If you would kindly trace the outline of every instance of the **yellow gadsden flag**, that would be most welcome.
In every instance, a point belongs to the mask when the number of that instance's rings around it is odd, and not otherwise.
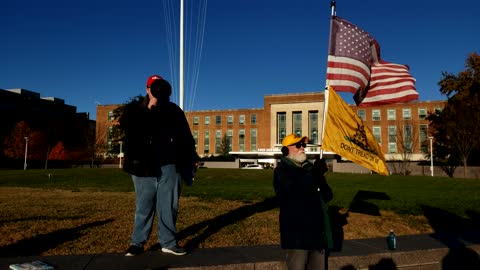
[[[331,151],[349,160],[374,171],[379,174],[385,175],[389,175],[385,162],[384,155],[373,134],[356,113],[355,114],[352,110],[334,90],[330,85],[326,92],[327,98],[327,106],[326,111],[327,115],[325,121],[325,129],[321,148],[327,151]]]

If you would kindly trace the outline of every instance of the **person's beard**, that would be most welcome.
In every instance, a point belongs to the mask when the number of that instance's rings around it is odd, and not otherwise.
[[[303,152],[299,152],[296,154],[289,155],[289,158],[301,164],[301,163],[305,162],[306,158],[307,160],[307,155]]]

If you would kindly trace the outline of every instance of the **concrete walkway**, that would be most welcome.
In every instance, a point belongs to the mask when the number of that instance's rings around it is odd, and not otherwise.
[[[398,236],[398,249],[392,252],[386,249],[386,238],[380,238],[344,241],[329,257],[329,270],[378,269],[439,270],[450,269],[467,270],[480,269],[480,229],[467,240],[450,235],[444,234]],[[160,252],[150,251],[135,257],[126,257],[122,254],[94,254],[82,255],[4,258],[0,258],[0,269],[8,269],[10,264],[41,260],[54,265],[56,269],[82,270],[127,269],[144,269],[159,270],[163,269],[192,270],[215,270],[219,269],[236,270],[267,270],[286,269],[284,263],[284,254],[278,245],[270,245],[266,246],[252,246],[196,249],[184,256],[167,255]]]

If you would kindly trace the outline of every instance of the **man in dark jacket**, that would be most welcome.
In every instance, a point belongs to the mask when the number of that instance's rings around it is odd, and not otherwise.
[[[146,97],[138,97],[125,106],[123,113],[119,119],[120,127],[125,136],[125,151],[124,170],[132,175],[136,196],[136,206],[134,224],[130,246],[126,252],[126,256],[134,256],[143,252],[143,247],[151,232],[155,214],[157,211],[158,219],[158,239],[162,252],[178,255],[186,254],[185,250],[177,246],[176,233],[176,220],[178,209],[178,202],[181,189],[182,177],[188,185],[192,184],[195,165],[198,159],[192,134],[183,111],[175,104],[169,101],[172,90],[170,84],[160,76],[154,75],[147,78]]]
[[[274,171],[274,189],[280,205],[280,212],[279,216],[281,247],[286,250],[287,258],[287,266],[289,270],[298,269],[327,269],[326,249],[332,246],[332,239],[327,209],[325,203],[333,199],[333,194],[323,175],[327,170],[325,160],[318,159],[314,165],[308,161],[305,152],[307,137],[301,137],[291,134],[282,139],[282,157]]]

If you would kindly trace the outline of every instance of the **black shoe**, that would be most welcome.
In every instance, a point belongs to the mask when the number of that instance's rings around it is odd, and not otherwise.
[[[140,254],[143,253],[143,247],[134,245],[131,245],[127,250],[125,254],[125,256],[135,256]]]
[[[176,246],[172,247],[166,248],[165,247],[161,249],[162,252],[171,254],[176,255],[180,255],[178,256],[185,255],[187,253],[184,249]]]

